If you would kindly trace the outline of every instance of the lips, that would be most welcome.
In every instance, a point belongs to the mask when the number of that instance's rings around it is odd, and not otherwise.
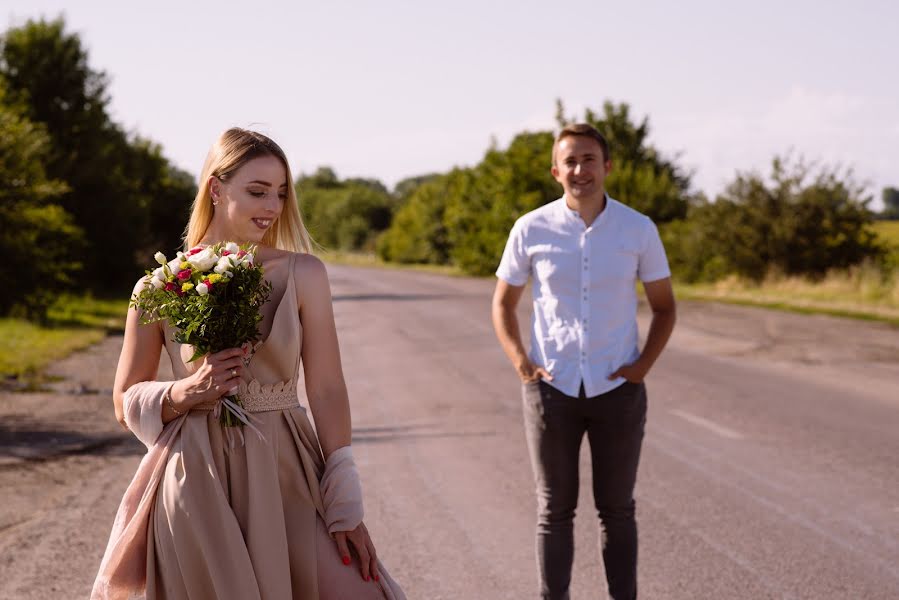
[[[267,229],[272,223],[272,219],[264,219],[254,218],[250,220],[252,220],[256,226],[262,229]]]

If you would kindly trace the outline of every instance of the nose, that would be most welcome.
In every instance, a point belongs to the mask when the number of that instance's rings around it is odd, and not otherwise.
[[[277,192],[273,192],[265,195],[265,209],[269,212],[273,214],[277,214],[280,210],[281,200]]]
[[[582,164],[578,162],[575,166],[573,173],[576,175],[580,175],[583,170]]]

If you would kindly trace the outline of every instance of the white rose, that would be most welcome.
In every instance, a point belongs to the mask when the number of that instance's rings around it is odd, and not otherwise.
[[[239,246],[235,243],[234,242],[230,242],[225,245],[224,250],[228,251],[229,253],[234,254],[238,253],[240,250]]]
[[[163,253],[161,252],[156,252],[154,256],[155,260],[161,265],[163,265],[167,263],[167,259]]]
[[[212,249],[207,247],[200,252],[188,257],[187,261],[191,264],[194,269],[201,271],[206,271],[213,267],[219,260],[219,257],[214,253]]]
[[[176,258],[168,262],[168,267],[172,274],[177,274],[181,270],[180,265],[182,261],[180,258]]]
[[[209,287],[204,283],[199,283],[196,287],[196,291],[197,291],[199,295],[203,296],[208,294],[209,290]]]
[[[249,264],[253,262],[254,258],[253,254],[251,253],[246,253],[240,260],[242,265],[243,264]]]
[[[164,271],[164,267],[161,266],[154,270],[152,276],[154,280],[158,280],[164,282],[166,281],[166,276]]]
[[[218,261],[214,268],[214,272],[217,273],[222,274],[229,270],[234,266],[230,258],[231,257],[223,256]]]
[[[159,279],[159,278],[154,277],[150,279],[150,282],[154,288],[158,289],[162,289],[165,285],[164,281]]]

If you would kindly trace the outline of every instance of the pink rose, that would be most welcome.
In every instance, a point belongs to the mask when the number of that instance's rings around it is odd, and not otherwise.
[[[228,252],[230,251],[224,250],[221,252],[221,256],[228,256],[232,253]]]
[[[197,247],[192,249],[186,253],[186,256],[191,256],[200,252],[205,248],[199,247]]]
[[[240,250],[238,253],[238,257],[240,258],[246,255],[247,253],[248,252],[244,250]]]
[[[203,283],[210,289],[210,291],[213,286],[213,284],[208,278],[203,281]]]
[[[180,291],[180,287],[176,284],[172,282],[167,282],[165,285],[165,290],[168,291]]]
[[[192,273],[191,269],[184,269],[177,274],[178,279],[182,280],[182,281],[190,279]]]

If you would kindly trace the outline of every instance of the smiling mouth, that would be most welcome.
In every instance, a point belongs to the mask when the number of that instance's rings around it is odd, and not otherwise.
[[[251,220],[260,228],[263,229],[267,229],[272,223],[272,219],[261,219],[255,218]]]

